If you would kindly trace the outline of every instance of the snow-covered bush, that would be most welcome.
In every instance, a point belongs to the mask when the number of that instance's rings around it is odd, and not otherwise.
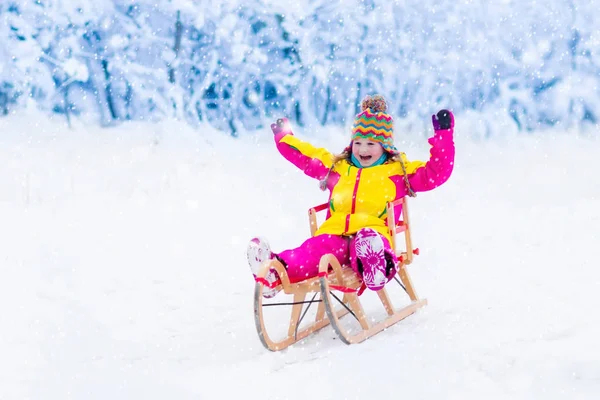
[[[552,125],[573,126],[596,125],[600,116],[599,69],[600,37],[594,23],[600,13],[589,1],[556,0],[545,2],[498,0],[486,2],[431,0],[240,0],[224,2],[219,0],[114,0],[54,2],[35,0],[5,0],[0,6],[0,115],[34,104],[49,112],[77,115],[105,124],[132,119],[156,120],[175,117],[192,123],[205,122],[232,133],[262,128],[277,116],[286,115],[299,124],[349,124],[363,95],[377,92],[385,95],[397,120],[422,121],[439,108],[448,106],[456,112],[492,114],[510,122],[519,130],[530,131]],[[489,121],[487,129],[494,133],[494,121]]]

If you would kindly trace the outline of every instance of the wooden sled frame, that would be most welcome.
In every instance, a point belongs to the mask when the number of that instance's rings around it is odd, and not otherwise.
[[[399,261],[399,269],[395,279],[405,291],[412,303],[400,309],[394,308],[385,287],[376,292],[388,316],[378,323],[370,324],[363,309],[359,296],[365,288],[361,279],[349,266],[342,267],[332,254],[326,254],[320,260],[319,275],[297,283],[290,283],[285,267],[277,260],[270,260],[262,265],[257,275],[254,294],[254,311],[256,328],[262,344],[271,351],[282,350],[330,324],[342,341],[347,344],[359,343],[409,316],[428,303],[426,299],[419,299],[406,267],[412,263],[414,255],[418,255],[418,249],[413,249],[410,231],[410,226],[406,197],[387,204],[388,225],[392,239],[392,244]],[[292,306],[291,316],[286,337],[280,340],[272,340],[266,329],[263,314],[263,307],[277,305]],[[272,267],[279,275],[281,282],[278,286],[284,293],[293,295],[293,301],[289,303],[273,303],[263,304],[263,292],[266,274]],[[340,324],[340,319],[350,312],[358,321],[362,329],[353,335]],[[314,302],[319,302],[314,322],[301,330],[297,330],[308,309]],[[327,209],[329,204],[323,204],[309,209],[310,230],[313,237],[317,229],[316,213]],[[405,241],[405,251],[398,252],[396,242],[398,233],[404,233]],[[401,204],[403,220],[394,226],[395,216],[394,207]],[[332,291],[343,292],[342,300]],[[306,300],[307,294],[312,294],[312,300]],[[334,308],[339,302],[343,307],[339,309]],[[319,294],[321,299],[314,300]],[[304,304],[309,304],[304,311]]]

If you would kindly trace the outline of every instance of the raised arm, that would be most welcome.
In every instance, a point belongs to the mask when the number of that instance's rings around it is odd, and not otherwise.
[[[327,173],[332,164],[332,154],[324,148],[317,148],[308,143],[297,138],[293,135],[288,119],[284,118],[279,120],[271,126],[277,148],[281,155],[309,176],[316,179],[323,179]]]
[[[441,110],[437,114],[432,116],[432,122],[434,129],[434,135],[427,140],[431,146],[430,157],[424,166],[415,170],[413,174],[408,176],[409,182],[413,191],[417,192],[428,191],[433,189],[441,185],[447,181],[453,171],[455,154],[455,148],[453,139],[454,117],[450,111],[446,110]]]
[[[396,198],[400,198],[409,194],[404,176],[405,170],[411,189],[415,192],[421,192],[431,190],[439,186],[448,180],[452,172],[454,165],[455,149],[453,139],[454,118],[451,112],[446,110],[442,110],[436,115],[432,116],[432,120],[434,129],[434,135],[427,140],[431,146],[430,157],[427,162],[415,161],[411,162],[406,160],[404,162],[404,171],[399,167],[398,174],[389,177],[396,185]]]

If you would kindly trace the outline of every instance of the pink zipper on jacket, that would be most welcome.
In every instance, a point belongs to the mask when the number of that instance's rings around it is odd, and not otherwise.
[[[346,216],[345,231],[344,233],[347,233],[349,229],[350,223],[350,216],[355,213],[356,205],[356,200],[358,189],[360,178],[362,172],[362,168],[359,168],[358,170],[354,188],[353,193],[352,200],[351,213]]]

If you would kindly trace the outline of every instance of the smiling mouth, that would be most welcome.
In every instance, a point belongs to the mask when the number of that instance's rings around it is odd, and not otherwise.
[[[369,156],[359,156],[360,160],[363,161],[368,161],[372,159],[372,156],[368,155]]]

